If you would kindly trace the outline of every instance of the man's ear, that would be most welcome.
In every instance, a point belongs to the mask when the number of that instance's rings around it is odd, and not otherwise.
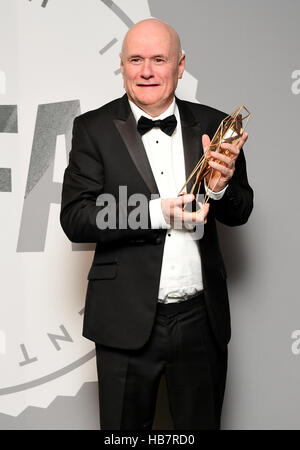
[[[182,55],[180,57],[178,65],[179,67],[178,75],[178,79],[181,79],[185,68],[185,55],[183,52]]]
[[[122,58],[122,53],[119,54],[120,60],[120,66],[121,72],[123,75],[123,70],[124,66]]]

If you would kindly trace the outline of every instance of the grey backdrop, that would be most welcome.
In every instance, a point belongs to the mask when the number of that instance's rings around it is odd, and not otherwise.
[[[300,32],[299,28],[300,4],[298,0],[184,0],[149,0],[150,14],[169,23],[180,33],[183,48],[187,55],[187,69],[198,81],[196,98],[200,102],[229,112],[244,102],[252,113],[248,127],[249,139],[245,147],[249,179],[255,193],[255,207],[249,222],[243,227],[233,228],[219,226],[221,242],[227,267],[232,318],[232,338],[229,348],[229,367],[222,425],[224,429],[300,429],[300,406],[300,355],[293,343],[292,333],[300,328],[300,307],[298,290],[299,276],[299,242],[298,171],[300,161],[299,144],[299,122],[300,90],[297,83],[298,70],[300,66],[299,53]],[[28,408],[17,417],[0,413],[0,429],[24,428],[29,429],[93,429],[99,426],[97,407],[97,383],[85,383],[75,397],[59,397],[47,408]],[[164,380],[162,380],[157,407],[155,428],[171,428]],[[125,12],[127,4],[139,0],[114,2]],[[6,6],[2,0],[1,15]],[[51,0],[46,7],[51,8]]]

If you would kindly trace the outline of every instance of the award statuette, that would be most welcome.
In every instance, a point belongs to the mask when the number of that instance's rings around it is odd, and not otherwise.
[[[206,186],[213,190],[215,187],[210,185],[212,175],[214,170],[208,163],[208,161],[215,161],[220,164],[224,164],[223,162],[215,158],[208,156],[210,151],[213,151],[229,155],[229,150],[224,150],[220,147],[222,143],[229,143],[234,145],[238,143],[243,134],[251,114],[244,104],[223,119],[211,141],[209,147],[205,149],[202,156],[190,174],[178,195],[182,195],[184,190],[189,182],[193,180],[192,188],[189,193],[197,195],[200,190],[202,182],[205,178]],[[208,202],[209,196],[207,191],[204,198],[204,203]]]

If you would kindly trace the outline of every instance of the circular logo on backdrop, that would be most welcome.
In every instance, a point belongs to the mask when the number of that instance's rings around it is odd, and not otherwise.
[[[151,16],[147,0],[126,3],[126,11],[112,0],[93,0],[88,3],[79,1],[27,0],[21,1],[10,1],[8,18],[9,28],[15,35],[6,51],[7,66],[1,67],[0,132],[5,133],[6,148],[11,148],[12,160],[11,169],[1,169],[6,181],[1,187],[1,210],[7,212],[2,224],[2,253],[6,255],[3,271],[0,341],[1,384],[0,389],[0,413],[17,416],[29,406],[46,407],[59,395],[75,396],[85,382],[97,380],[94,356],[94,344],[82,337],[82,323],[88,271],[93,257],[93,245],[71,244],[62,231],[59,221],[61,186],[70,148],[73,119],[82,112],[96,108],[124,94],[119,65],[119,52],[124,34],[135,22]],[[178,89],[179,96],[195,101],[197,80],[186,71]],[[20,38],[14,43],[16,34]]]

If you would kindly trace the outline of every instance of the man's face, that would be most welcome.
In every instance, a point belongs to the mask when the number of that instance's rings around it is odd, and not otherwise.
[[[169,33],[163,29],[157,29],[149,34],[149,28],[146,33],[142,30],[134,30],[127,38],[124,47],[121,62],[121,69],[124,81],[124,86],[128,96],[134,103],[153,116],[158,115],[166,109],[172,101],[178,81],[182,76],[185,61],[184,55],[179,55],[179,49]]]

